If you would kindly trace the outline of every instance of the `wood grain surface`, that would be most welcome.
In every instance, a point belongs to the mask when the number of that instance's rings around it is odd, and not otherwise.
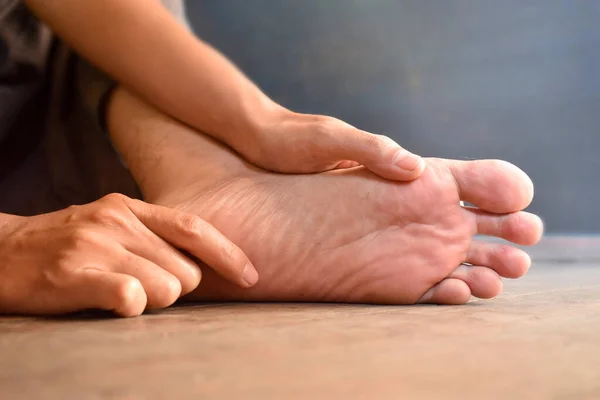
[[[530,249],[535,263],[526,278],[505,284],[505,293],[493,301],[474,300],[466,306],[418,306],[410,307],[321,304],[207,304],[185,305],[131,319],[115,319],[94,314],[51,319],[11,317],[0,318],[0,399],[395,399],[600,399],[600,237],[546,238],[540,246]]]

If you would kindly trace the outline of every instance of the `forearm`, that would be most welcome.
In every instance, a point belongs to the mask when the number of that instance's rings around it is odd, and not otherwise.
[[[248,141],[271,114],[284,110],[265,95],[230,62],[214,49],[197,38],[171,15],[159,2],[143,0],[114,0],[92,1],[68,0],[26,0],[29,7],[75,50],[99,68],[161,110],[186,123],[218,139],[227,141],[244,140],[233,136],[245,136]]]

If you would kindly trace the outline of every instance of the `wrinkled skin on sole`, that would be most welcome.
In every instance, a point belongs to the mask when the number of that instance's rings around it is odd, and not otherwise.
[[[201,285],[186,299],[195,300],[310,301],[391,304],[437,303],[442,304],[463,304],[472,296],[491,298],[500,293],[502,286],[500,277],[517,278],[525,274],[531,262],[527,254],[506,244],[472,241],[475,234],[492,235],[518,244],[532,245],[540,239],[543,227],[540,218],[522,211],[532,201],[534,187],[526,174],[511,164],[497,160],[463,161],[428,159],[426,169],[419,179],[409,182],[385,181],[361,167],[310,175],[284,175],[265,172],[242,161],[227,149],[205,138],[193,138],[189,136],[179,144],[186,149],[179,153],[176,162],[186,167],[166,190],[151,195],[150,201],[196,214],[212,224],[244,250],[258,271],[260,278],[257,285],[249,289],[239,288],[225,281],[208,268],[204,268]],[[460,207],[460,200],[475,204],[478,208]]]

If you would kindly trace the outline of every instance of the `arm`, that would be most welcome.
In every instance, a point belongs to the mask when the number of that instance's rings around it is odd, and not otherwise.
[[[386,137],[365,132],[334,118],[294,113],[273,102],[221,54],[195,36],[181,24],[158,1],[140,0],[113,0],[91,1],[69,0],[25,0],[29,7],[75,50],[109,75],[159,109],[187,124],[229,145],[248,160],[261,167],[279,172],[307,173],[362,164],[376,173],[389,179],[410,180],[419,176],[425,167],[424,161]]]
[[[69,0],[27,0],[26,4],[68,44],[95,65],[163,111],[223,141],[232,139],[229,135],[237,135],[236,140],[245,137],[251,138],[260,129],[259,125],[269,113],[279,112],[283,109],[268,98],[227,59],[211,47],[197,38],[157,1],[139,0],[113,0],[91,1]]]
[[[27,217],[0,214],[0,314],[55,314],[92,309],[110,310],[121,316],[133,316],[141,314],[146,308],[164,308],[176,301],[178,297],[195,289],[200,281],[201,275],[197,265],[173,246],[186,250],[197,258],[219,265],[229,278],[245,288],[256,282],[257,275],[244,253],[209,224],[195,216],[114,194],[86,205],[70,207],[56,212]],[[249,282],[241,271],[253,270],[253,282]]]

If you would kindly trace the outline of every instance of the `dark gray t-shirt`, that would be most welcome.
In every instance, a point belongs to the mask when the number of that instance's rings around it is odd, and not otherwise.
[[[16,120],[25,109],[27,104],[35,97],[43,83],[49,51],[51,44],[51,35],[48,29],[35,18],[19,0],[0,0],[0,144],[4,141],[13,127]]]
[[[47,76],[50,66],[56,67],[50,53],[53,41],[53,36],[49,29],[34,16],[20,0],[0,0],[0,145],[11,134],[16,134],[14,124],[17,119],[22,118],[27,104],[38,94]],[[93,108],[95,113],[99,103],[105,92],[109,90],[113,83],[109,78],[90,68],[85,67],[85,71],[80,71],[77,78],[85,89],[85,97],[87,105]],[[182,0],[161,0],[162,4],[170,12],[183,24],[189,27],[185,14],[184,4]],[[58,80],[64,79],[65,75],[58,71],[51,79]],[[63,87],[57,88],[53,81],[56,90],[65,91]],[[48,107],[55,106],[48,103]]]
[[[0,71],[8,59],[8,47],[5,43],[5,42],[0,39]]]
[[[67,46],[51,34],[48,28],[34,17],[20,0],[0,0],[0,146],[0,212],[24,215],[31,215],[52,211],[69,205],[88,203],[108,193],[117,192],[126,194],[132,197],[139,196],[135,183],[115,152],[106,134],[101,128],[103,100],[108,97],[115,82],[82,59]],[[187,26],[183,0],[162,0],[162,4],[183,24]]]

